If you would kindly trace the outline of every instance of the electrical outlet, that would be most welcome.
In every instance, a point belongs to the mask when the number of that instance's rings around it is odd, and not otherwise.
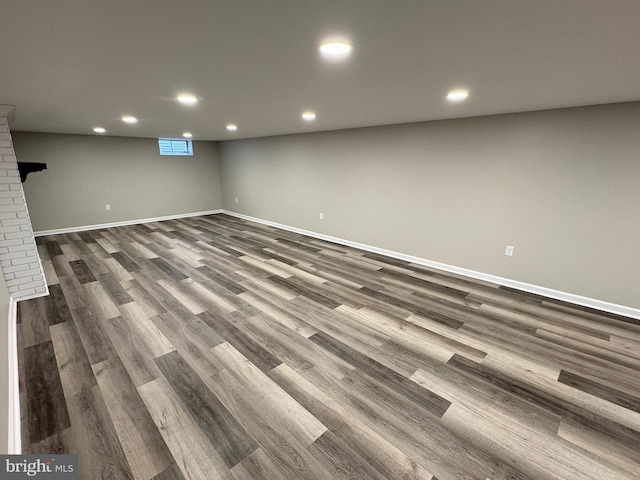
[[[514,246],[508,245],[507,244],[505,251],[505,255],[509,256],[513,256],[514,252]]]
[[[111,209],[111,205],[109,204],[105,204],[105,210],[110,211]]]
[[[238,203],[238,197],[235,197],[235,203]]]
[[[321,212],[319,215],[320,220],[323,220],[324,218],[324,213]]]

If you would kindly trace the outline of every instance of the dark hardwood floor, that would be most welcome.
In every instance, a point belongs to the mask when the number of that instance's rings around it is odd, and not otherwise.
[[[19,334],[24,453],[78,453],[81,479],[222,479],[226,480],[381,479],[640,479],[640,321],[575,306],[222,215],[218,215],[38,238],[51,296],[19,303]]]

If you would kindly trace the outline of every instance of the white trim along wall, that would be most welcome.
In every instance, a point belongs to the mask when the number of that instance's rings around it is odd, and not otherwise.
[[[8,316],[8,353],[9,357],[8,366],[8,399],[9,403],[8,416],[8,454],[19,454],[22,452],[21,439],[21,421],[19,391],[19,373],[18,362],[17,339],[17,327],[16,323],[17,311],[17,302],[11,298],[10,302]]]

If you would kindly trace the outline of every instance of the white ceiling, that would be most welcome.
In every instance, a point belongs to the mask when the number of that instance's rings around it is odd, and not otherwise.
[[[143,137],[178,136],[191,130],[195,139],[219,140],[586,105],[640,100],[640,0],[55,0],[0,0],[0,104],[16,105],[13,130],[91,134],[94,126],[104,126],[110,135]],[[355,48],[347,62],[325,62],[318,53],[319,42],[334,35],[349,38]],[[464,104],[450,104],[444,98],[448,90],[463,87],[472,94]],[[175,95],[186,90],[202,99],[196,107],[187,108],[175,102]],[[317,111],[316,122],[304,123],[299,115],[306,109]],[[135,126],[125,125],[119,118],[128,113],[141,119]],[[235,134],[225,131],[226,123],[236,123],[240,128]]]

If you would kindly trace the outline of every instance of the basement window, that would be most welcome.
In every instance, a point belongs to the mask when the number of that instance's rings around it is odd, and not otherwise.
[[[160,155],[167,156],[193,156],[193,148],[191,140],[167,138],[159,138],[158,140]]]

